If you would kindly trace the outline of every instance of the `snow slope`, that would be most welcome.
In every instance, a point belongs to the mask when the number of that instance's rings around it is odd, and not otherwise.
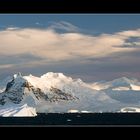
[[[8,104],[4,106],[1,106],[0,109],[0,116],[7,117],[23,117],[36,116],[37,114],[36,113],[36,109],[28,106],[27,104],[22,105]]]

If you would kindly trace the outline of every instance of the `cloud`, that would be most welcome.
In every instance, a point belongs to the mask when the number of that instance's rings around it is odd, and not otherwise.
[[[38,22],[35,23],[36,25],[40,25],[40,23]]]
[[[138,30],[131,30],[118,32],[117,34],[125,37],[131,37],[129,36],[134,37],[139,37],[140,35],[140,29],[136,29]]]
[[[7,27],[6,30],[10,30],[8,31],[13,30],[17,30],[21,28],[17,27]]]
[[[17,65],[23,64],[29,66],[39,65],[43,65],[65,61],[74,61],[74,62],[78,61],[82,63],[89,58],[92,59],[102,58],[119,53],[127,52],[131,52],[135,50],[139,50],[140,40],[128,42],[129,38],[135,37],[140,38],[140,29],[135,30],[118,32],[113,34],[101,34],[97,36],[76,32],[72,32],[77,30],[77,27],[69,23],[63,21],[59,23],[54,23],[51,28],[44,29],[26,28],[17,28],[15,27],[9,30],[8,28],[5,30],[0,31],[0,59],[3,55],[5,59],[1,59],[0,63],[4,63],[2,67],[9,65],[13,64],[13,66]],[[64,33],[56,32],[54,29],[64,29],[70,32]],[[134,48],[134,44],[138,46]]]
[[[29,54],[23,54],[19,55],[0,55],[0,65],[11,64],[17,63],[15,64],[19,63],[20,64],[27,64],[25,63],[29,62],[27,63],[32,62],[40,60],[43,60],[39,57],[37,57],[33,55]]]
[[[0,65],[0,69],[5,69],[13,67],[13,65],[11,64],[6,64],[4,65]]]
[[[51,26],[49,28],[54,30],[58,29],[63,30],[69,32],[75,32],[79,31],[79,28],[76,26],[68,22],[64,21],[59,21],[61,22],[51,22]]]
[[[39,22],[36,22],[35,25],[42,26],[43,24]]]

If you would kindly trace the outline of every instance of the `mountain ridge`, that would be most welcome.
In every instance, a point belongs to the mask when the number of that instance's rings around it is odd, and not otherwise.
[[[33,113],[35,108],[37,112],[43,112],[41,113],[48,112],[52,113],[59,112],[70,112],[70,110],[77,110],[81,112],[104,112],[120,110],[126,107],[130,104],[139,106],[140,94],[140,85],[139,81],[133,78],[122,77],[111,81],[97,82],[92,84],[83,82],[81,79],[73,79],[67,76],[62,73],[57,73],[49,72],[39,77],[34,76],[30,74],[29,76],[24,76],[20,73],[15,74],[7,79],[7,83],[5,88],[1,89],[0,98],[0,108],[4,107],[10,111],[10,106],[17,106],[19,112],[21,108],[25,112],[27,107]],[[28,110],[26,113],[31,115]],[[2,83],[6,83],[6,79],[5,81]],[[13,114],[12,112],[8,114]],[[25,103],[27,106],[25,107]]]
[[[48,101],[53,102],[60,100],[70,100],[79,99],[67,93],[63,92],[59,89],[52,86],[48,88],[48,91],[54,96],[49,97],[40,87],[34,84],[32,84],[32,81],[28,80],[28,78],[21,75],[21,73],[18,73],[13,75],[13,79],[9,82],[8,82],[4,92],[1,93],[0,98],[0,104],[2,105],[6,103],[8,99],[9,102],[9,100],[14,103],[17,104],[21,103],[22,100],[27,96],[27,97],[31,95],[35,100],[35,103],[38,100],[44,100]],[[31,75],[30,76],[31,78]]]

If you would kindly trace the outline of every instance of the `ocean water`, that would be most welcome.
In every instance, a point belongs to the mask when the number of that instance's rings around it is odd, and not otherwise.
[[[12,125],[29,126],[27,125],[34,126],[78,126],[95,126],[114,125],[118,125],[116,126],[123,125],[135,125],[139,126],[140,124],[140,113],[63,113],[50,113],[48,114],[38,114],[38,116],[34,117],[0,117],[0,124],[1,126],[6,125]]]

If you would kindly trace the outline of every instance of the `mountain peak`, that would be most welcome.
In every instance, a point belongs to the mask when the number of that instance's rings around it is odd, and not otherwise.
[[[136,82],[138,82],[137,79],[125,77],[121,77],[121,78],[116,79],[112,81],[112,84],[119,85],[117,84],[121,85],[120,84],[124,85],[128,85],[133,84]]]
[[[23,77],[22,76],[21,72],[16,73],[18,74],[14,74],[13,78],[15,79],[19,77]]]
[[[49,72],[41,76],[41,78],[66,78],[66,77],[63,73],[59,73]]]
[[[22,102],[28,102],[29,105],[31,101],[31,100],[36,104],[41,101],[47,101],[54,102],[64,100],[64,101],[69,100],[73,100],[78,99],[73,95],[71,95],[71,91],[69,94],[69,91],[64,91],[62,87],[63,87],[63,83],[66,84],[66,82],[71,81],[68,79],[70,78],[65,76],[61,73],[56,73],[50,72],[40,77],[36,77],[31,75],[27,76],[22,76],[22,74],[20,73],[14,74],[13,79],[7,83],[5,91],[1,93],[0,100],[0,104],[5,104],[8,100],[8,102],[10,101],[13,103],[18,104]]]

